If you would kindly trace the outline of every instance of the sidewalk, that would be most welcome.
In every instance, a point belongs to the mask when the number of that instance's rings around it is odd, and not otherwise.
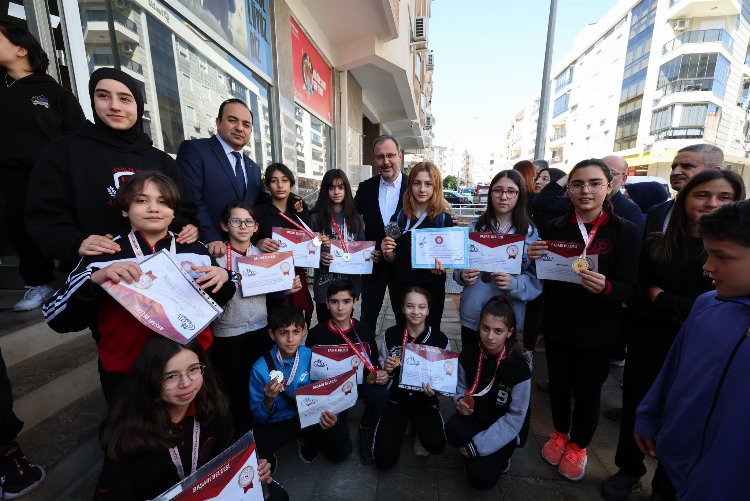
[[[540,456],[540,449],[551,431],[551,419],[548,395],[537,389],[535,382],[546,379],[546,363],[544,354],[535,353],[532,384],[531,434],[525,447],[514,452],[509,473],[503,476],[495,489],[485,492],[476,491],[465,481],[462,458],[457,451],[449,446],[442,455],[419,459],[412,451],[413,433],[404,439],[400,461],[389,471],[379,471],[373,466],[361,466],[356,449],[357,426],[362,409],[361,402],[349,413],[351,436],[355,443],[355,452],[344,462],[335,466],[322,458],[307,466],[298,458],[295,444],[291,444],[278,452],[279,465],[275,478],[285,486],[292,500],[324,499],[328,501],[347,500],[367,501],[406,500],[430,501],[435,500],[533,500],[537,501],[558,500],[600,500],[600,486],[604,479],[617,471],[614,461],[619,425],[602,416],[593,442],[588,449],[588,463],[586,477],[580,482],[570,482],[559,476],[555,468],[546,464]],[[458,316],[458,295],[449,293],[458,291],[456,284],[449,280],[442,329],[450,338],[453,349],[460,351],[460,328]],[[601,410],[620,405],[620,383],[623,370],[614,366],[603,389]],[[376,330],[379,344],[386,329],[396,323],[387,296]],[[642,480],[646,491],[629,497],[633,501],[648,500],[651,477],[655,468],[655,460],[646,460],[649,472]],[[455,410],[450,399],[441,397],[441,408],[445,419],[451,417]],[[355,317],[359,318],[359,306],[355,312]]]

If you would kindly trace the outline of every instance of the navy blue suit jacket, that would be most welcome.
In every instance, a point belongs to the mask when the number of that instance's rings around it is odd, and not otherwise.
[[[201,237],[204,242],[222,241],[219,223],[223,211],[228,204],[240,198],[232,166],[218,139],[213,136],[209,138],[189,140],[182,142],[176,160],[183,172],[185,179],[193,192],[198,210],[198,218],[200,223]],[[243,160],[247,181],[247,188],[243,201],[252,206],[270,198],[261,181],[260,167],[247,156],[243,154]]]

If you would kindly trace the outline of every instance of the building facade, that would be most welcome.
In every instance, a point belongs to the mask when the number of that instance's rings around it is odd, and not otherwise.
[[[88,116],[92,116],[87,92],[88,74],[100,66],[118,67],[139,81],[146,101],[144,119],[155,146],[174,155],[183,140],[209,136],[215,133],[215,119],[220,103],[231,96],[247,103],[254,115],[253,136],[245,151],[262,166],[281,161],[298,174],[300,193],[314,193],[325,171],[334,167],[346,169],[354,185],[371,174],[371,139],[384,132],[398,137],[405,151],[419,152],[431,139],[432,55],[428,49],[430,0],[318,0],[314,3],[297,0],[13,0],[0,4],[0,22],[24,25],[38,37],[52,61],[50,72],[77,95]]]
[[[750,98],[750,0],[621,0],[596,23],[588,26],[577,38],[573,46],[552,71],[548,128],[545,140],[545,156],[552,166],[568,169],[581,159],[616,153],[627,159],[631,174],[668,176],[675,152],[686,145],[704,142],[718,145],[725,151],[725,166],[740,173],[748,184],[750,177],[750,136],[748,114]],[[522,125],[535,100],[535,95],[517,114],[506,135],[506,148],[511,162],[531,157],[536,135]]]

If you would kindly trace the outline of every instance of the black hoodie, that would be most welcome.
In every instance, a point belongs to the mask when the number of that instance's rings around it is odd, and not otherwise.
[[[152,170],[164,173],[176,182],[181,198],[181,206],[170,229],[178,233],[188,222],[197,225],[197,210],[190,188],[186,184],[174,159],[166,153],[153,147],[151,139],[140,131],[140,118],[132,130],[122,132],[116,131],[101,123],[86,122],[85,126],[68,136],[53,141],[42,152],[32,173],[26,212],[28,229],[45,255],[61,260],[61,269],[68,271],[73,268],[79,259],[78,250],[82,241],[90,235],[118,234],[129,227],[129,223],[113,200],[117,190],[127,177],[139,171]],[[122,78],[134,92],[140,108],[142,98],[134,84],[129,85],[130,77],[117,70],[108,68],[98,70],[91,75],[92,82],[106,78]],[[90,91],[93,97],[93,84]]]
[[[9,87],[5,83],[0,84],[0,147],[0,168],[17,170],[24,169],[30,172],[43,148],[54,139],[69,133],[83,126],[86,120],[78,100],[71,92],[61,86],[48,74],[33,74],[12,82]]]

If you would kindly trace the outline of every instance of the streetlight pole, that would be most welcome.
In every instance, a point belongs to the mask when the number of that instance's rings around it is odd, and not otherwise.
[[[555,24],[557,5],[557,0],[551,0],[548,24],[545,57],[543,69],[542,89],[540,99],[539,112],[535,145],[535,155],[534,159],[543,159],[545,150],[545,137],[547,126],[550,92],[550,80],[551,62],[554,40]]]

